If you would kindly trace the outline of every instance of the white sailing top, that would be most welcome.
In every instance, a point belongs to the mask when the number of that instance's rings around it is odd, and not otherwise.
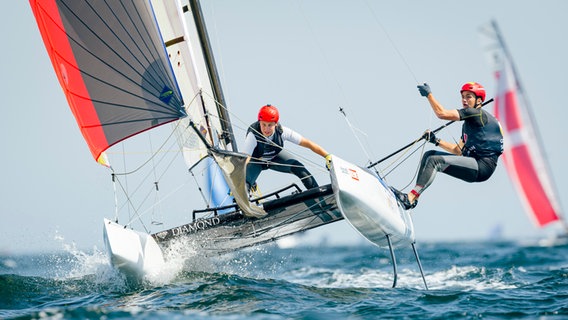
[[[304,136],[291,129],[282,125],[282,132],[281,136],[283,141],[289,141],[295,144],[299,145]],[[256,147],[258,142],[253,132],[248,132],[246,136],[244,146],[242,150],[245,154],[251,155]],[[273,140],[275,133],[272,134],[272,135],[266,138],[271,141]],[[270,160],[269,158],[264,160]]]

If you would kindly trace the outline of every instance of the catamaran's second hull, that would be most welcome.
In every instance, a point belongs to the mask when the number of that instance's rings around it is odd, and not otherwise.
[[[371,242],[380,247],[389,247],[387,235],[393,245],[409,245],[415,242],[413,224],[409,212],[401,207],[391,190],[383,180],[375,174],[333,155],[332,159],[331,178],[334,192],[338,206],[348,222],[360,233]]]

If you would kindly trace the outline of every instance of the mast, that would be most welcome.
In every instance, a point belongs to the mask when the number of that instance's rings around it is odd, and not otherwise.
[[[222,89],[220,80],[213,54],[204,19],[199,0],[190,0],[191,12],[193,16],[198,34],[199,34],[200,44],[204,53],[205,61],[210,75],[212,88],[213,88],[215,99],[218,103],[216,106],[219,114],[225,121],[221,122],[223,133],[222,139],[224,139],[226,144],[230,144],[233,151],[237,151],[238,150],[231,124],[229,114],[226,108],[226,103]],[[190,9],[184,6],[183,10],[186,12]]]

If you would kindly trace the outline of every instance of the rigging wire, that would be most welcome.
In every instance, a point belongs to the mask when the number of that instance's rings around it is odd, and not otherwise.
[[[133,221],[138,218],[143,227],[148,230],[141,218],[140,209],[147,201],[153,192],[159,193],[159,188],[158,184],[173,165],[175,161],[179,156],[181,152],[176,152],[169,162],[165,164],[159,175],[156,170],[165,160],[170,153],[166,150],[174,150],[173,145],[177,143],[173,137],[176,132],[181,126],[183,122],[178,120],[172,129],[170,134],[165,138],[163,143],[155,151],[152,145],[150,133],[147,134],[150,141],[150,157],[145,161],[133,170],[117,173],[111,166],[113,184],[115,195],[115,220],[118,220],[118,213],[125,206],[128,208],[129,224]],[[131,193],[128,186],[130,179],[127,177],[139,171],[151,164],[151,166],[147,173],[141,179],[137,187]],[[153,174],[152,188],[148,192],[141,200],[138,208],[135,207],[132,199],[143,187],[147,185],[146,182],[151,180]],[[123,205],[119,207],[116,185],[117,181],[126,199]],[[155,210],[157,206],[163,201],[157,193],[157,198],[155,198],[154,204],[150,206],[148,210]],[[125,142],[121,143],[122,151],[122,155],[126,155]],[[122,156],[123,167],[127,169],[126,157]],[[119,177],[124,175],[125,181],[125,185],[121,184]],[[167,143],[171,145],[169,148],[166,147]],[[129,210],[134,209],[134,214]],[[157,158],[161,153],[161,157]],[[179,147],[176,148],[179,151]]]
[[[384,174],[383,178],[385,178],[409,158],[415,153],[419,150],[421,150],[421,153],[419,158],[420,160],[411,179],[409,181],[404,187],[400,188],[402,190],[410,186],[417,176],[419,171],[421,160],[423,156],[425,147],[427,142],[423,142],[422,145],[417,148],[408,154],[404,159],[400,160],[401,161],[395,160],[393,163],[394,167],[391,169],[385,174]],[[401,159],[403,157],[402,156],[408,152],[408,151],[401,155]]]
[[[152,158],[152,162],[151,171],[154,177],[155,192],[155,196],[154,203],[159,203],[160,201],[159,182],[160,181],[157,176],[156,170],[157,166],[156,163],[155,158]],[[151,224],[156,225],[158,225],[163,224],[155,219],[155,214],[157,215],[162,213],[162,211],[160,207],[156,205],[152,207],[156,210],[152,210],[151,219]],[[148,136],[148,141],[151,152],[153,152],[152,135],[148,133],[147,138]]]
[[[327,70],[334,70],[331,66],[328,56],[325,52],[321,43],[318,39],[316,32],[302,7],[302,2],[298,0],[298,6],[302,16],[312,36],[313,41],[310,42],[314,43],[319,53],[323,58],[324,63]],[[366,157],[371,163],[371,152],[364,145],[359,138],[355,131],[355,128],[347,118],[344,112],[339,111],[344,115],[344,117],[347,122],[349,127],[352,131],[358,143]],[[345,103],[343,104],[349,106],[349,100],[338,78],[334,72],[330,71],[330,73],[338,90],[340,96]],[[361,130],[357,129],[357,131],[362,132]],[[344,108],[341,106],[340,110]]]
[[[345,121],[346,121],[348,126],[351,130],[354,136],[361,148],[365,154],[370,165],[372,162],[371,157],[369,153],[368,153],[366,149],[363,145],[356,132],[354,127],[348,118],[344,109],[345,108],[339,107],[339,111],[344,117]]]
[[[117,173],[113,171],[114,174],[118,176],[125,176],[130,175],[140,170],[153,160],[162,150],[166,150],[165,145],[169,142],[171,142],[171,139],[175,133],[175,130],[172,130],[172,131],[169,135],[155,152],[152,152],[150,157],[136,168],[130,171],[120,172],[122,173]],[[176,127],[180,125],[181,121],[177,121]],[[122,154],[126,154],[125,150]],[[126,169],[126,164],[125,167]]]
[[[126,201],[123,206],[128,205],[128,208],[132,208],[135,212],[135,215],[130,215],[128,222],[124,225],[130,225],[134,220],[138,219],[145,230],[149,233],[148,229],[141,218],[148,213],[153,213],[152,210],[166,200],[179,191],[182,187],[187,185],[189,181],[186,181],[166,195],[161,197],[151,205],[144,211],[140,211],[142,207],[150,198],[156,187],[154,186],[148,190],[147,194],[140,199],[138,207],[135,206],[131,198],[145,185],[143,181],[148,181],[152,172],[149,172],[142,180],[133,193],[129,193],[120,182],[118,179],[118,183],[126,197]],[[162,174],[155,180],[159,181],[173,164],[179,155],[177,152],[176,155],[166,164]],[[167,154],[164,154],[162,158],[157,162],[160,163],[165,158]],[[195,176],[191,170],[190,171],[195,180]],[[196,179],[196,183],[200,189],[199,184]],[[203,200],[207,203],[206,199]],[[116,179],[116,176],[112,177]]]
[[[375,21],[379,26],[384,33],[393,48],[394,49],[401,60],[405,65],[408,71],[411,75],[416,83],[419,83],[416,76],[405,57],[399,49],[386,29],[380,22],[380,21],[374,10],[367,0],[365,0],[365,3],[369,9],[369,10]]]
[[[345,102],[345,105],[349,105],[347,102],[348,100],[344,90],[336,75],[333,71],[334,70],[331,66],[328,56],[326,55],[321,43],[318,39],[317,35],[304,10],[303,11],[302,3],[304,3],[300,0],[296,2],[296,3],[307,27],[312,35],[312,41],[315,45],[323,59],[326,68],[329,72],[334,81],[334,82],[338,89],[338,91],[341,97]]]
[[[216,11],[215,12],[216,7],[214,2],[211,2],[209,7],[210,11],[207,16],[212,18],[213,33],[217,48],[222,48],[222,42],[219,41],[221,37],[219,35],[218,21]],[[220,72],[219,79],[220,82],[226,78],[226,74],[224,64],[224,59],[223,50],[220,49],[216,51],[215,59],[218,71]],[[231,88],[226,86],[221,85],[226,96],[222,98],[224,98],[228,106],[230,103],[227,97],[231,96],[230,92]],[[217,105],[222,105],[216,101],[215,101]],[[225,110],[229,110],[226,107]],[[229,123],[227,127],[231,124]]]
[[[142,217],[149,213],[151,213],[152,207],[152,206],[145,210],[140,212],[137,211],[137,216],[132,218],[124,225],[127,226],[134,222],[134,220],[139,219],[143,226],[146,230],[147,234],[151,232],[145,227],[142,221]],[[175,194],[185,186],[187,185],[187,181],[174,188],[173,188],[171,192],[162,197],[158,204],[160,204],[165,201],[169,199],[173,194]],[[139,207],[138,210],[140,209]]]
[[[403,63],[411,76],[414,80],[416,84],[420,84],[416,75],[409,63],[396,44],[392,38],[389,33],[380,21],[374,9],[369,3],[369,1],[365,0],[365,3],[370,11],[372,16],[377,24],[383,32],[388,40],[390,44],[397,54],[400,59]],[[416,169],[414,174],[410,180],[403,189],[407,187],[412,184],[416,177],[418,173],[424,152],[424,149],[426,144],[425,141],[422,145],[421,152],[419,159],[417,163]],[[414,154],[418,149],[416,149],[403,159],[384,175],[384,177],[388,176],[391,173],[403,163],[408,160],[410,156]],[[433,114],[429,113],[429,124],[432,124],[432,115]],[[401,157],[397,158],[401,160]]]
[[[386,37],[400,59],[404,64],[407,70],[416,83],[420,83],[419,82],[415,74],[407,60],[398,47],[386,29],[379,20],[374,10],[368,1],[364,1],[370,12],[375,22],[380,28]],[[371,161],[370,154],[362,143],[357,134],[354,127],[345,115],[343,107],[340,107],[340,111],[343,115],[349,127],[353,133],[359,145],[365,154],[370,163]],[[311,42],[315,43],[328,69],[331,69],[329,60],[319,41],[317,41],[317,36],[315,40]],[[333,78],[338,88],[341,95],[345,101],[348,101],[341,85],[335,74],[331,72]],[[300,12],[301,12],[312,35],[315,35],[315,32],[300,4],[299,3]]]

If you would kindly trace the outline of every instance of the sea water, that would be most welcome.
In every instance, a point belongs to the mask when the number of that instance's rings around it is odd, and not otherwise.
[[[168,277],[135,283],[130,282],[110,267],[104,252],[95,249],[91,252],[73,251],[30,255],[0,256],[0,319],[35,319],[44,318],[67,319],[182,319],[450,319],[454,318],[515,319],[568,319],[568,245],[543,246],[537,243],[493,242],[443,242],[421,243],[417,245],[429,290],[425,287],[411,247],[397,249],[398,272],[397,287],[393,288],[393,268],[388,251],[369,245],[336,247],[316,246],[281,249],[273,244],[215,258],[187,257],[181,268],[172,268]]]

